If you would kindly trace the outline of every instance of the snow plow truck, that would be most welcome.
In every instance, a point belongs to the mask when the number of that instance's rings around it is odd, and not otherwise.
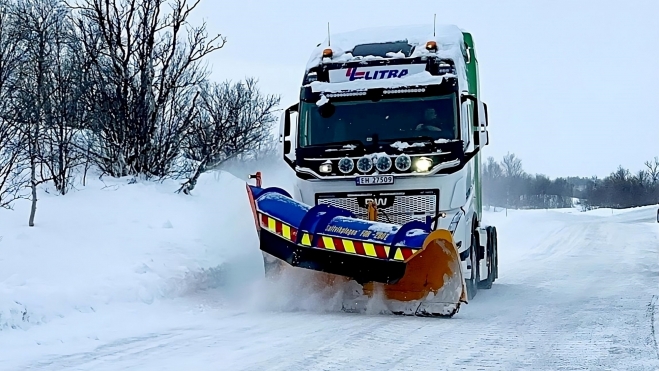
[[[479,73],[472,35],[453,25],[431,26],[380,28],[331,35],[313,51],[305,70],[298,102],[287,108],[280,119],[280,135],[284,160],[296,174],[295,185],[290,193],[280,188],[262,186],[261,172],[251,175],[247,188],[265,265],[266,276],[275,275],[283,269],[304,269],[316,271],[318,280],[325,283],[355,282],[359,290],[344,297],[343,310],[358,311],[377,293],[391,313],[411,315],[451,317],[481,289],[489,289],[498,276],[497,228],[482,224],[481,150],[489,143],[487,106],[479,99]]]

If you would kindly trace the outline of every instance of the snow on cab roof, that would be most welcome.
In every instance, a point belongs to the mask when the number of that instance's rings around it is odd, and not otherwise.
[[[467,82],[466,65],[464,57],[466,53],[464,43],[463,31],[455,25],[448,24],[438,25],[434,28],[432,24],[421,24],[419,25],[395,26],[388,26],[360,29],[348,32],[332,34],[314,49],[307,63],[307,70],[326,62],[343,62],[374,59],[383,59],[379,56],[367,56],[355,57],[350,53],[357,45],[380,43],[405,42],[413,46],[414,50],[410,58],[418,57],[432,54],[424,47],[428,41],[436,41],[438,50],[433,54],[441,58],[446,58],[454,61],[462,90],[466,89]],[[392,84],[399,86],[413,83],[419,85],[441,82],[442,76],[431,76],[428,72],[421,75],[411,75],[397,81],[381,82],[387,85]],[[330,83],[312,82],[313,91],[332,91],[345,90],[349,88],[348,83],[339,83],[344,86],[338,87]],[[332,58],[322,58],[323,50],[330,47],[333,52]],[[388,58],[405,58],[401,53],[391,53]],[[364,81],[360,82],[354,81],[358,85],[364,85]],[[368,83],[374,87],[376,82]],[[435,28],[435,35],[432,34]]]

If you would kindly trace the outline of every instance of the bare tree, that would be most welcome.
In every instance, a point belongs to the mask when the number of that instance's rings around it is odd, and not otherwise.
[[[10,122],[0,118],[0,208],[11,208],[13,201],[25,197],[24,192],[28,179],[26,172],[27,168],[26,162],[24,161],[22,148],[24,138],[18,130]]]
[[[517,158],[514,153],[508,153],[503,159],[502,164],[505,176],[512,178],[518,178],[522,176],[524,172],[522,167],[522,163],[521,159]]]
[[[503,191],[503,183],[504,179],[503,170],[499,163],[494,158],[490,156],[487,160],[483,167],[483,178],[482,176],[484,202],[491,206],[504,206],[505,203]]]
[[[646,160],[645,165],[648,169],[647,171],[650,178],[651,183],[654,185],[658,183],[659,181],[659,157],[655,156],[653,160],[654,161],[647,161]]]
[[[207,86],[201,95],[199,114],[194,121],[194,125],[190,127],[185,136],[183,147],[184,156],[193,163],[190,177],[178,191],[188,194],[193,190],[200,175],[205,172],[214,169],[227,160],[256,149],[265,141],[276,118],[273,113],[275,108],[280,103],[280,97],[271,95],[263,96],[257,87],[255,79],[248,79],[244,82],[215,84]]]
[[[258,144],[256,148],[248,153],[248,160],[256,161],[260,161],[260,160],[277,158],[277,156],[281,150],[281,146],[278,140],[278,137],[274,135],[262,139],[264,140]]]
[[[87,88],[85,75],[89,69],[89,64],[81,45],[75,37],[71,22],[62,17],[54,25],[54,32],[51,44],[52,52],[48,61],[48,71],[47,96],[48,102],[42,142],[42,162],[47,170],[48,176],[53,182],[55,187],[60,194],[66,194],[72,184],[73,170],[84,162],[84,153],[78,150],[76,143],[79,139],[81,131],[89,118],[88,111],[84,104],[84,98]]]
[[[29,226],[34,226],[34,221],[37,203],[37,187],[40,183],[51,179],[44,175],[42,165],[42,149],[44,128],[52,119],[50,95],[52,83],[52,70],[56,59],[54,55],[58,52],[53,46],[57,38],[66,14],[66,9],[59,0],[16,0],[10,13],[13,15],[20,47],[25,54],[25,58],[20,69],[19,77],[12,88],[17,92],[12,109],[19,113],[14,116],[15,122],[19,127],[27,142],[25,149],[30,165],[30,183],[32,206],[29,221]]]
[[[92,62],[90,73],[93,83],[90,105],[93,109],[91,152],[100,168],[111,176],[122,176],[133,174],[160,177],[168,175],[179,153],[182,135],[194,121],[199,86],[209,74],[202,62],[205,56],[223,47],[226,40],[220,36],[208,38],[205,23],[196,28],[188,25],[189,17],[200,1],[190,3],[186,0],[79,0],[76,9],[76,25],[85,49],[90,54]]]
[[[19,77],[19,71],[25,55],[21,49],[12,11],[13,4],[8,0],[0,0],[0,208],[10,208],[14,200],[23,196],[22,192],[27,181],[23,153],[24,137],[17,127],[12,103],[16,95],[14,86]]]

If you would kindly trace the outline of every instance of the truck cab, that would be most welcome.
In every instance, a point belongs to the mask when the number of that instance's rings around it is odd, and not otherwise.
[[[421,29],[397,30],[371,37],[374,33],[363,31],[340,35],[322,43],[314,50],[304,74],[298,102],[285,109],[280,125],[280,140],[283,144],[283,158],[295,172],[297,178],[293,196],[296,200],[309,205],[327,204],[349,210],[357,217],[367,219],[369,202],[378,207],[377,220],[386,223],[403,224],[413,220],[432,222],[434,229],[447,229],[454,235],[464,269],[473,284],[479,283],[478,271],[491,270],[473,240],[486,239],[486,234],[480,224],[482,209],[480,182],[480,150],[489,143],[487,106],[479,100],[477,63],[471,35],[455,27],[446,26],[437,37]]]

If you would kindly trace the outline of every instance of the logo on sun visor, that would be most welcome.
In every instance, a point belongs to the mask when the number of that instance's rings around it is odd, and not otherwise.
[[[358,79],[371,80],[377,80],[397,78],[401,78],[409,74],[409,69],[398,69],[394,68],[377,70],[363,71],[358,71],[358,66],[353,68],[348,68],[346,72],[346,78],[347,76],[351,82]]]

